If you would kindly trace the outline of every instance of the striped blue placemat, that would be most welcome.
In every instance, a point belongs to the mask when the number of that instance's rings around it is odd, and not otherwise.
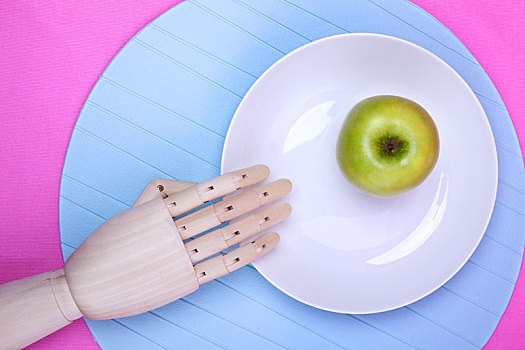
[[[454,35],[434,18],[406,0],[333,0],[329,2],[312,0],[189,0],[175,7],[150,24],[129,42],[108,67],[87,99],[74,130],[64,166],[60,196],[60,229],[64,260],[98,226],[120,210],[128,208],[147,183],[154,178],[175,178],[188,181],[201,181],[218,174],[223,142],[232,116],[246,91],[268,67],[291,50],[322,37],[349,32],[370,32],[392,35],[415,43],[435,53],[460,73],[477,95],[489,119],[496,140],[499,165],[498,195],[491,222],[477,250],[460,272],[440,289],[420,301],[396,310],[372,315],[348,315],[326,312],[302,304],[280,292],[265,280],[250,266],[202,286],[197,292],[151,312],[133,317],[103,321],[86,320],[96,340],[103,349],[283,349],[475,349],[483,346],[494,330],[508,302],[519,271],[524,247],[525,203],[524,172],[520,149],[511,121],[500,97],[482,67]]]

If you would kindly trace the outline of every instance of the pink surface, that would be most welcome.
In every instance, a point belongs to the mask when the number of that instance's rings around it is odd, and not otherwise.
[[[145,25],[180,1],[157,0],[153,1],[111,0],[96,2],[80,2],[20,0],[0,3],[0,240],[0,283],[53,269],[62,268],[63,264],[60,250],[58,224],[58,198],[61,170],[70,135],[81,107],[97,79],[112,58],[129,39]],[[432,14],[454,32],[481,63],[499,90],[514,122],[524,152],[525,150],[525,41],[522,34],[525,30],[525,1],[519,0],[466,0],[462,1],[416,0],[417,4]],[[525,338],[520,334],[525,326],[525,275],[523,267],[509,306],[486,349],[525,349]],[[33,349],[98,349],[84,321],[80,320],[30,347]]]

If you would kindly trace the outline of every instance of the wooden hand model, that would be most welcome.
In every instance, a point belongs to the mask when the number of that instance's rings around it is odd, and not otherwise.
[[[115,215],[94,231],[68,259],[63,269],[48,272],[0,285],[0,349],[20,349],[84,316],[93,319],[107,319],[136,315],[162,306],[194,291],[202,284],[240,268],[266,253],[279,242],[279,234],[268,233],[223,255],[205,259],[262,231],[288,217],[292,208],[286,203],[277,203],[192,240],[188,239],[276,200],[291,192],[291,183],[287,180],[280,180],[250,189],[186,215],[182,215],[210,201],[233,193],[238,190],[264,181],[270,175],[267,166],[259,165],[242,170],[225,174],[199,184],[169,180],[155,180],[148,184],[132,207]]]

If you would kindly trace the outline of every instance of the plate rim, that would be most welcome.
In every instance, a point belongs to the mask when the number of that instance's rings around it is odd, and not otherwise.
[[[482,113],[484,123],[488,130],[490,135],[489,139],[491,151],[494,162],[493,170],[494,182],[491,188],[492,192],[492,196],[489,212],[485,220],[484,228],[476,242],[465,257],[464,260],[450,275],[427,292],[406,302],[394,306],[375,309],[371,311],[362,311],[335,309],[309,302],[290,293],[282,288],[266,274],[263,272],[255,260],[252,264],[255,269],[269,282],[280,291],[300,302],[315,308],[336,313],[353,314],[374,314],[398,309],[418,301],[435,292],[456,275],[471,257],[479,245],[484,236],[493,214],[495,204],[498,191],[499,171],[499,166],[496,145],[493,131],[487,116],[478,98],[460,74],[441,58],[430,51],[416,44],[404,39],[389,35],[374,33],[360,32],[333,35],[321,38],[299,47],[291,51],[269,66],[257,79],[248,90],[237,107],[228,127],[222,151],[220,171],[223,175],[225,172],[224,166],[226,157],[231,139],[231,132],[235,124],[239,118],[239,112],[247,102],[246,102],[256,88],[266,76],[284,61],[311,46],[317,45],[322,42],[333,40],[337,40],[344,37],[360,37],[379,38],[396,41],[414,48],[430,56],[447,69],[452,72],[473,98],[476,106]]]

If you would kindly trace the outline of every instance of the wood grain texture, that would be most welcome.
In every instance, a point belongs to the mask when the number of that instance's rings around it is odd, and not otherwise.
[[[64,270],[56,270],[32,276],[0,285],[0,344],[2,349],[20,349],[44,337],[69,324],[82,316],[72,299],[65,279]]]
[[[102,225],[70,256],[65,265],[65,270],[69,286],[76,303],[83,314],[90,319],[105,319],[129,316],[148,311],[166,304],[197,289],[198,285],[194,270],[180,237],[177,232],[170,214],[161,197],[120,213]]]

